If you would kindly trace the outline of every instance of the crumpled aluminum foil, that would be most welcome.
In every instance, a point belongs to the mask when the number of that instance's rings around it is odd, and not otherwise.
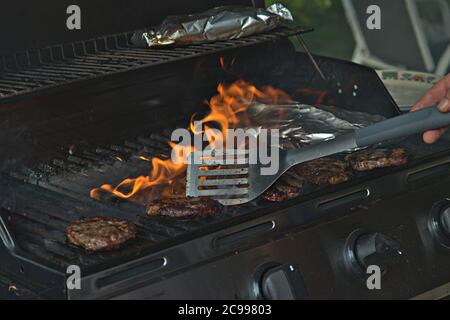
[[[296,149],[323,141],[333,139],[337,136],[354,130],[386,119],[382,116],[359,112],[349,111],[338,107],[322,106],[316,107],[297,103],[282,105],[268,105],[259,103],[255,103],[248,108],[247,113],[253,128],[262,129],[279,129],[281,149]]]
[[[277,27],[287,20],[293,20],[292,15],[287,8],[280,4],[274,4],[266,9],[250,7],[234,6],[228,6],[218,7],[201,13],[182,16],[168,16],[157,29],[136,32],[132,38],[132,42],[138,46],[153,47],[169,45],[173,44],[180,45],[218,41],[232,39],[237,39],[255,34],[269,31]]]

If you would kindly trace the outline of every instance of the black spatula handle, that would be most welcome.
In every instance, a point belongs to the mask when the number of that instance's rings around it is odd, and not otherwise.
[[[359,147],[367,146],[393,139],[400,138],[415,134],[424,132],[428,130],[442,128],[450,126],[450,113],[442,113],[435,107],[431,107],[399,116],[359,129],[355,131],[356,143]]]

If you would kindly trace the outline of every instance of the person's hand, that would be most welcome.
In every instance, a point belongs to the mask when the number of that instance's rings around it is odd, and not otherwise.
[[[445,78],[440,81],[429,90],[415,105],[410,111],[416,111],[425,108],[437,105],[438,109],[442,112],[450,112],[450,73]],[[449,128],[443,128],[441,129],[433,130],[425,132],[423,136],[424,141],[429,144],[435,143]]]

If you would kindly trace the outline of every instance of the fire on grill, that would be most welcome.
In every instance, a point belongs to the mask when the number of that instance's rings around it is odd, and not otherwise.
[[[287,103],[291,100],[285,93],[270,86],[259,89],[244,81],[238,81],[230,85],[221,84],[218,88],[219,94],[208,101],[210,113],[199,120],[197,115],[193,115],[191,123],[186,127],[195,135],[205,134],[209,146],[213,148],[223,148],[224,141],[221,141],[221,137],[225,136],[230,128],[237,128],[248,125],[249,120],[246,114],[247,109],[251,103],[259,101],[271,104]],[[117,186],[103,185],[100,189],[111,193],[120,198],[132,198],[140,193],[158,186],[161,191],[161,195],[169,196],[177,189],[184,189],[186,165],[184,160],[195,150],[193,146],[184,147],[171,141],[166,141],[172,148],[172,158],[164,160],[157,157],[149,158],[141,156],[143,160],[151,163],[151,172],[149,176],[143,176],[133,179],[126,179]],[[99,189],[93,189],[90,196],[99,200]],[[202,128],[197,128],[196,123],[205,124]]]
[[[238,129],[253,128],[263,123],[267,127],[280,129],[284,127],[282,142],[286,148],[295,148],[308,143],[320,141],[346,130],[351,130],[361,125],[337,118],[333,113],[315,107],[300,105],[292,100],[287,93],[271,86],[259,88],[243,80],[238,80],[230,85],[222,84],[218,85],[218,94],[207,101],[209,112],[206,116],[193,115],[187,127],[194,138],[203,134],[206,138],[206,145],[212,149],[228,149],[227,142],[230,129]],[[192,152],[197,151],[193,145],[184,146],[168,140],[166,144],[172,148],[172,158],[166,159],[155,157],[149,158],[140,154],[139,159],[150,163],[150,175],[126,179],[116,186],[106,184],[91,191],[91,197],[101,201],[105,193],[146,206],[148,217],[165,216],[177,218],[184,217],[208,217],[220,214],[222,210],[220,205],[211,199],[192,199],[186,197],[186,160]],[[335,185],[349,181],[357,171],[366,171],[384,167],[405,165],[407,152],[403,149],[373,149],[360,152],[355,155],[340,156],[312,161],[298,166],[287,173],[274,186],[261,196],[261,200],[272,202],[280,202],[301,196],[307,185],[318,186]],[[359,123],[362,116],[367,123],[380,119],[369,114],[357,113]],[[355,118],[354,114],[347,112],[347,117]],[[224,66],[223,57],[219,63]],[[344,112],[334,110],[339,114]],[[298,120],[290,118],[297,116]]]

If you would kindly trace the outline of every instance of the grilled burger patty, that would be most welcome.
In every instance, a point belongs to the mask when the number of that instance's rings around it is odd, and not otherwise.
[[[214,216],[218,214],[222,211],[222,205],[216,201],[208,198],[198,198],[176,197],[160,199],[151,202],[146,208],[146,212],[148,216],[166,216],[175,218],[188,217],[197,217],[204,218]]]
[[[283,175],[275,184],[264,193],[263,192],[262,198],[268,201],[273,202],[281,202],[298,197],[303,191],[304,179],[296,173],[294,171],[290,170]]]
[[[347,181],[352,178],[352,173],[349,169],[348,163],[338,160],[327,158],[323,158],[325,159],[320,159],[311,161],[300,165],[294,168],[297,173],[304,178],[309,182],[318,185],[336,185]]]
[[[406,164],[408,161],[407,153],[405,149],[398,148],[396,149],[371,149],[357,152],[346,157],[347,160],[350,164],[353,169],[360,172],[373,170],[378,168],[382,168],[396,166],[400,166]]]
[[[93,217],[73,222],[67,227],[66,231],[68,242],[72,244],[83,248],[89,251],[108,251],[116,249],[129,240],[136,237],[136,228],[134,224],[130,222],[113,218],[105,217]]]

